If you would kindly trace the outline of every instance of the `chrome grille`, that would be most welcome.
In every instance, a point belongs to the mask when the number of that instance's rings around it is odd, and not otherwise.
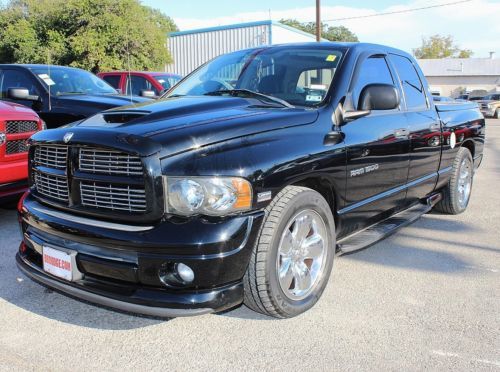
[[[60,169],[66,169],[67,162],[68,148],[67,146],[53,145],[40,145],[36,146],[34,154],[34,164],[38,166],[43,166],[51,168]]]
[[[139,176],[143,176],[143,170],[142,163],[139,157],[117,151],[111,150],[81,148],[79,155],[79,170],[87,172],[114,175]]]
[[[36,187],[37,192],[42,195],[51,198],[61,201],[69,202],[69,200],[67,179],[64,177],[55,176],[36,172],[34,175],[34,179]]]
[[[7,141],[6,146],[6,154],[10,155],[11,154],[23,153],[28,151],[28,146],[26,138],[25,139],[19,140]]]
[[[119,210],[131,212],[146,212],[146,197],[144,188],[129,186],[82,181],[80,184],[81,200],[83,206],[113,210]]]
[[[6,121],[6,133],[11,134],[19,133],[34,132],[38,130],[38,123],[35,121]]]

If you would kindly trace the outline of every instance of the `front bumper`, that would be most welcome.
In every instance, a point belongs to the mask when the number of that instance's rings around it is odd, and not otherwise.
[[[20,214],[20,221],[24,239],[17,257],[18,266],[27,276],[44,285],[79,299],[118,310],[152,316],[171,317],[197,315],[225,310],[238,305],[243,301],[243,287],[242,280],[248,264],[253,246],[262,222],[263,212],[257,212],[247,215],[209,221],[198,218],[186,221],[163,220],[152,226],[137,225],[133,226],[80,218],[43,205],[29,195],[24,199]],[[72,283],[46,273],[42,268],[42,246],[60,247],[77,252],[76,259],[78,270],[83,273],[83,278]],[[179,286],[165,285],[160,279],[160,271],[167,266],[183,263],[194,269],[195,279],[191,284]]]
[[[18,195],[23,193],[27,190],[28,186],[27,178],[23,180],[1,184],[0,185],[0,200],[11,196]]]
[[[482,109],[481,112],[482,113],[484,117],[494,117],[496,113],[496,110],[492,109]]]

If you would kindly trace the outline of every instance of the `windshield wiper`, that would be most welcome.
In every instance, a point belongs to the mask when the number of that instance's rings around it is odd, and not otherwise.
[[[64,95],[81,94],[86,94],[86,92],[78,91],[71,91],[73,92],[69,91],[71,92],[60,92],[56,94],[59,95]]]
[[[210,95],[214,96],[221,95],[225,95],[225,94],[237,97],[238,96],[248,97],[252,97],[263,100],[271,101],[279,104],[285,107],[292,108],[296,107],[286,101],[279,98],[256,92],[251,90],[245,89],[230,89],[226,90],[220,90],[206,93],[203,95]]]

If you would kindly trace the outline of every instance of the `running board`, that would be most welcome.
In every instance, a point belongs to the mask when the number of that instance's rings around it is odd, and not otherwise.
[[[411,224],[423,215],[431,210],[434,203],[430,202],[427,204],[418,204],[396,214],[359,232],[346,237],[342,239],[336,244],[340,255],[357,251],[368,247],[374,244],[397,231],[400,228]]]

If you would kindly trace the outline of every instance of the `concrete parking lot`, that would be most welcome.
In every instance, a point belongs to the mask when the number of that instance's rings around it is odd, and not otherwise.
[[[14,256],[20,242],[15,209],[0,209],[0,370],[197,370],[462,370],[500,370],[500,120],[488,120],[485,159],[475,178],[471,203],[466,213],[455,217],[431,213],[387,239],[366,250],[336,259],[331,280],[321,300],[312,310],[294,319],[278,320],[259,315],[244,307],[222,314],[162,321],[117,313],[82,303],[45,289],[24,277],[15,266]]]

